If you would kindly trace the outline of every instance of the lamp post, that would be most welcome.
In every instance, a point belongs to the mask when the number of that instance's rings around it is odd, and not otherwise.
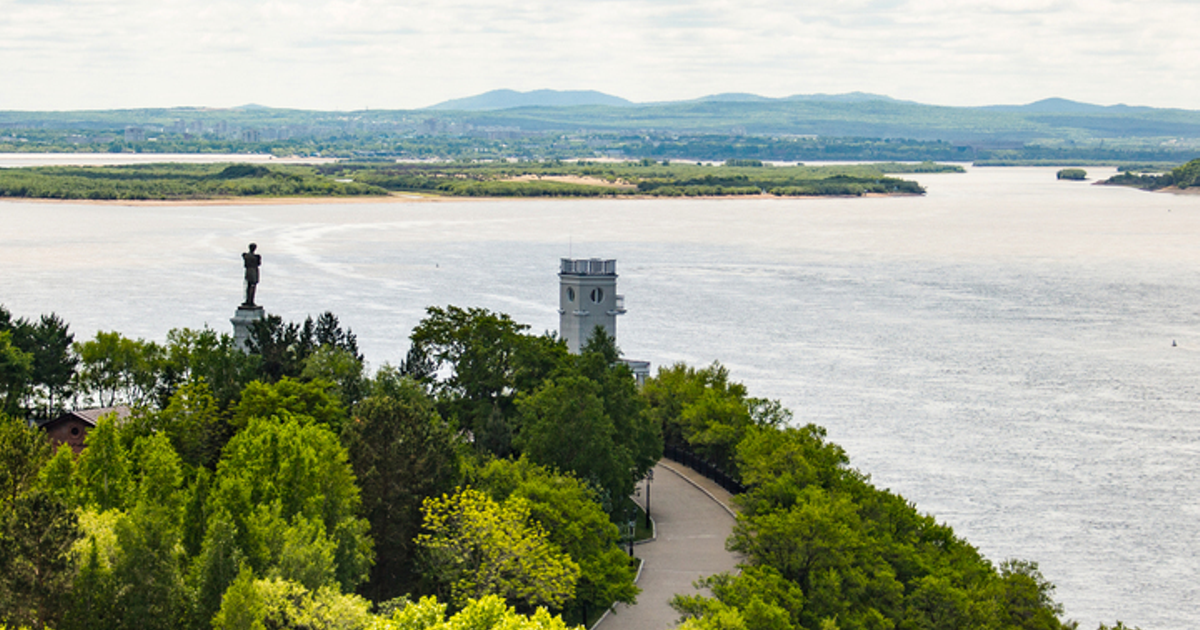
[[[645,514],[646,526],[648,529],[651,525],[650,492],[651,483],[654,478],[654,470],[650,469],[647,473],[646,478],[646,501]]]

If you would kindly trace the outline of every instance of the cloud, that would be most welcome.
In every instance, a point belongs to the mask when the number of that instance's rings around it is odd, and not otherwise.
[[[1189,31],[1200,19],[1200,4],[1178,0],[1146,4],[1121,0],[977,0],[819,0],[801,3],[778,0],[529,0],[524,2],[339,0],[208,0],[56,1],[0,0],[0,66],[6,88],[0,95],[0,108],[70,108],[189,104],[229,105],[253,101],[282,106],[323,108],[416,107],[493,88],[595,88],[636,100],[667,100],[732,90],[773,95],[860,90],[943,104],[1025,102],[1053,95],[1104,102],[1124,101],[1200,108],[1200,87],[1190,67],[1200,50],[1200,40]]]

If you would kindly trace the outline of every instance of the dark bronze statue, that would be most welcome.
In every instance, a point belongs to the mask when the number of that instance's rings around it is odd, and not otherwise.
[[[245,301],[242,307],[255,307],[254,301],[256,289],[259,279],[259,270],[262,260],[262,256],[256,253],[257,245],[251,242],[248,247],[249,251],[242,254],[245,268]]]

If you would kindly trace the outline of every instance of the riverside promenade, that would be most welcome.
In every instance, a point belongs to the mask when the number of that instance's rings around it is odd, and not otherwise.
[[[634,547],[635,555],[645,561],[637,585],[642,589],[635,606],[619,605],[595,626],[595,630],[663,630],[677,626],[679,614],[668,605],[674,594],[695,594],[694,581],[716,573],[736,570],[737,556],[725,550],[725,542],[731,533],[734,521],[730,494],[696,472],[676,462],[665,459],[655,466],[650,498],[651,515],[656,525],[656,540]],[[646,491],[644,482],[639,502],[644,508]]]

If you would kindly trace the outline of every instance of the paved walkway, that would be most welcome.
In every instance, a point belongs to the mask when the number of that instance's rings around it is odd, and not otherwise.
[[[596,630],[662,630],[675,627],[680,615],[669,606],[669,602],[676,593],[695,594],[694,581],[719,572],[736,570],[737,558],[724,547],[734,523],[728,493],[694,471],[670,460],[664,460],[655,466],[650,498],[651,515],[656,525],[656,540],[635,547],[635,554],[645,562],[638,583],[642,591],[635,606],[619,605],[596,626]],[[645,506],[644,483],[639,501]]]

